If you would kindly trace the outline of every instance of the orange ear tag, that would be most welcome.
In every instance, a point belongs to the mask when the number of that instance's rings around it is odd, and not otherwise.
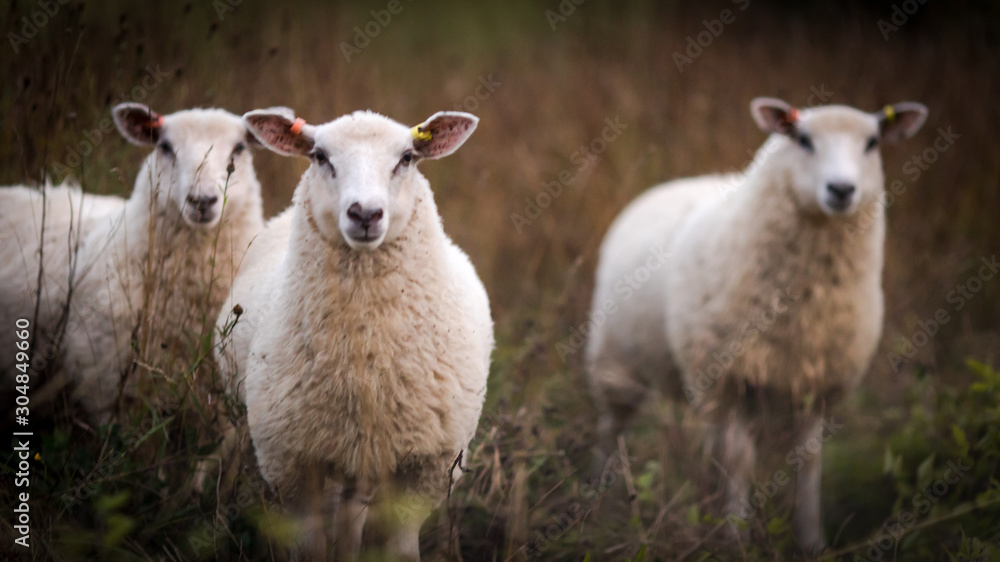
[[[306,123],[305,119],[300,118],[296,118],[293,124],[291,125],[290,130],[293,134],[297,135],[301,133],[303,127]]]
[[[794,123],[798,121],[799,117],[799,110],[796,108],[792,108],[788,113],[788,120],[790,123]]]

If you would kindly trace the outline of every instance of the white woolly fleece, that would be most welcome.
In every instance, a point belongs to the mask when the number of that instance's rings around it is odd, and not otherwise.
[[[85,272],[90,265],[79,260],[77,248],[81,251],[89,244],[103,244],[107,241],[88,239],[83,234],[100,227],[110,230],[121,217],[125,202],[121,197],[84,194],[77,185],[64,184],[59,186],[44,186],[44,198],[41,189],[18,186],[0,188],[0,230],[4,242],[0,246],[0,321],[11,329],[0,330],[0,348],[9,351],[0,358],[4,384],[12,382],[14,377],[15,341],[14,322],[22,317],[30,322],[29,332],[36,337],[33,368],[41,368],[59,359],[59,353],[53,346],[65,309],[72,271]],[[34,317],[36,301],[38,305],[37,322]],[[42,271],[41,284],[38,277],[40,266]]]
[[[260,186],[255,174],[249,150],[230,156],[231,149],[247,137],[241,118],[219,109],[194,109],[163,116],[163,130],[177,156],[171,156],[158,146],[144,161],[120,223],[113,232],[105,225],[87,233],[87,240],[111,240],[106,248],[89,242],[81,252],[81,260],[94,265],[92,271],[78,280],[67,332],[64,361],[66,372],[76,384],[76,397],[99,419],[106,419],[124,376],[133,384],[143,374],[157,376],[189,368],[199,344],[198,339],[217,315],[248,247],[263,227]],[[194,227],[184,219],[184,195],[195,189],[210,190],[225,199],[220,221],[209,227]],[[229,162],[235,167],[227,182]],[[136,392],[126,385],[126,397]],[[141,356],[137,357],[132,346],[138,346]]]

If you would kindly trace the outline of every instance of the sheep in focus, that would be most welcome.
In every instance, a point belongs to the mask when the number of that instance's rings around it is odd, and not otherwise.
[[[309,157],[312,162],[295,191],[292,208],[270,221],[259,245],[253,247],[218,323],[218,333],[230,335],[232,341],[218,345],[221,370],[245,396],[249,429],[263,476],[302,525],[302,550],[312,559],[324,559],[329,543],[347,558],[357,557],[370,502],[390,526],[387,551],[396,558],[419,559],[419,526],[447,494],[464,467],[463,454],[476,429],[483,404],[493,342],[493,327],[486,292],[467,256],[445,235],[428,181],[415,167],[420,160],[446,157],[462,145],[475,129],[479,119],[464,112],[440,112],[413,129],[371,112],[356,112],[322,125],[310,126],[287,111],[259,110],[245,115],[247,125],[264,145],[281,154]],[[230,311],[238,305],[242,312],[238,319]]]

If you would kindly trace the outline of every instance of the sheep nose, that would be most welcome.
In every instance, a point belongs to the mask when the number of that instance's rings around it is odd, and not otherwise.
[[[367,230],[373,223],[377,223],[383,216],[383,211],[381,208],[371,209],[365,209],[358,203],[354,203],[347,209],[347,216],[352,220],[360,225]]]
[[[827,189],[834,197],[837,201],[847,201],[855,191],[856,189],[853,184],[843,183],[827,183]]]
[[[205,196],[197,197],[193,195],[188,195],[186,198],[187,203],[193,206],[198,210],[203,211],[214,205],[218,200],[218,196]]]

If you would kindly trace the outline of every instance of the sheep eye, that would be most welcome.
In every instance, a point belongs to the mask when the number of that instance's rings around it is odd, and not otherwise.
[[[174,151],[173,146],[169,142],[164,140],[160,142],[158,146],[163,153],[169,155],[173,155]]]
[[[413,160],[414,156],[411,150],[406,150],[401,158],[400,163],[405,166],[409,165]]]
[[[799,134],[797,141],[799,146],[805,150],[809,152],[813,152],[814,148],[813,144],[809,136],[805,134]]]
[[[232,156],[237,156],[244,152],[246,148],[246,144],[244,142],[240,142],[235,145],[235,146],[232,151]]]
[[[321,166],[327,166],[330,170],[334,177],[336,176],[336,171],[325,152],[317,150],[312,153],[312,157],[317,164]]]
[[[878,138],[874,136],[868,140],[864,150],[866,154],[874,149],[878,146]]]

